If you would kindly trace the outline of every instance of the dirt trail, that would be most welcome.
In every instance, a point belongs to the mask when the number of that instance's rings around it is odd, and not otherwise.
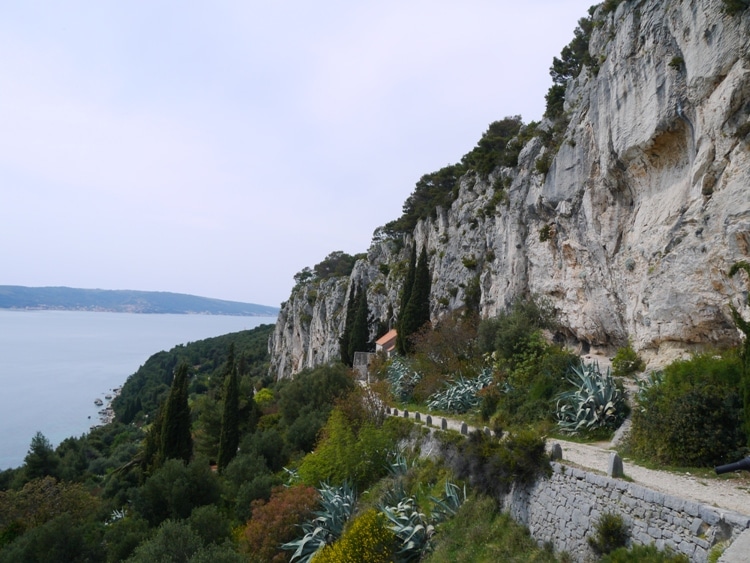
[[[715,477],[702,477],[686,474],[644,468],[631,462],[628,458],[624,458],[623,462],[625,477],[644,487],[680,498],[697,502],[750,516],[750,473],[740,472],[719,478]],[[609,444],[584,444],[557,439],[550,439],[547,444],[549,449],[555,443],[559,443],[563,452],[562,463],[569,464],[604,475],[607,473],[610,458],[614,450]],[[447,428],[461,433],[463,421],[446,418]],[[433,426],[440,428],[442,418],[433,416]],[[420,414],[421,422],[426,420],[426,414]],[[473,427],[467,426],[468,433],[477,429]],[[409,418],[414,418],[415,413],[409,412]],[[405,416],[401,410],[396,416]]]
[[[692,475],[649,469],[636,465],[625,458],[623,462],[625,475],[639,485],[674,496],[733,511],[750,516],[750,478],[746,472],[733,474],[723,478],[705,478]],[[550,440],[550,444],[556,442],[561,445],[563,452],[563,463],[569,463],[604,474],[607,472],[610,456],[614,450],[596,445],[582,444],[558,440]]]

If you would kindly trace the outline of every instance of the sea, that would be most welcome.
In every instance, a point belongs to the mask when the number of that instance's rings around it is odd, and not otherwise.
[[[106,405],[107,395],[111,395],[153,354],[168,350],[177,345],[275,323],[276,317],[257,317],[206,315],[147,314],[68,311],[28,311],[0,310],[0,470],[21,466],[33,436],[39,430],[55,447],[66,437],[82,435],[99,422],[100,407],[94,401],[100,399]]]

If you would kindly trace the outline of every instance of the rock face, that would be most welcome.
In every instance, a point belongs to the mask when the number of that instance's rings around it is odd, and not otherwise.
[[[365,260],[358,261],[350,277],[314,282],[296,289],[282,310],[270,345],[273,373],[281,378],[337,357],[349,288],[360,282],[366,283],[371,317],[385,326],[396,314],[411,241],[430,252],[433,320],[463,305],[468,292],[481,292],[480,311],[487,318],[506,308],[518,296],[532,294],[547,297],[556,305],[567,342],[610,352],[630,340],[636,350],[656,364],[667,361],[684,352],[738,341],[738,335],[727,309],[729,301],[741,306],[747,285],[740,275],[728,279],[726,272],[733,263],[750,257],[750,9],[738,17],[721,13],[721,0],[648,0],[622,2],[614,12],[594,14],[602,23],[591,33],[590,52],[600,68],[585,70],[567,85],[565,108],[570,122],[545,174],[539,160],[551,157],[538,136],[525,144],[515,168],[498,169],[484,182],[471,172],[462,178],[459,196],[449,209],[438,209],[437,218],[420,222],[406,241],[373,242]]]

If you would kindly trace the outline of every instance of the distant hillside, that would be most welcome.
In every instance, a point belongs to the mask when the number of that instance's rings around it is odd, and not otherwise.
[[[0,286],[0,309],[31,310],[67,310],[165,314],[200,314],[246,316],[277,316],[279,308],[249,303],[236,302],[176,293],[123,290],[82,289],[63,287],[44,287]]]

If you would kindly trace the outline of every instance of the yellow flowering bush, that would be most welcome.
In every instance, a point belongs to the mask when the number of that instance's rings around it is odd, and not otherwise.
[[[310,563],[388,563],[393,561],[395,538],[393,532],[389,529],[386,517],[375,509],[370,509],[354,519],[342,536],[337,542],[318,551],[312,559]]]

